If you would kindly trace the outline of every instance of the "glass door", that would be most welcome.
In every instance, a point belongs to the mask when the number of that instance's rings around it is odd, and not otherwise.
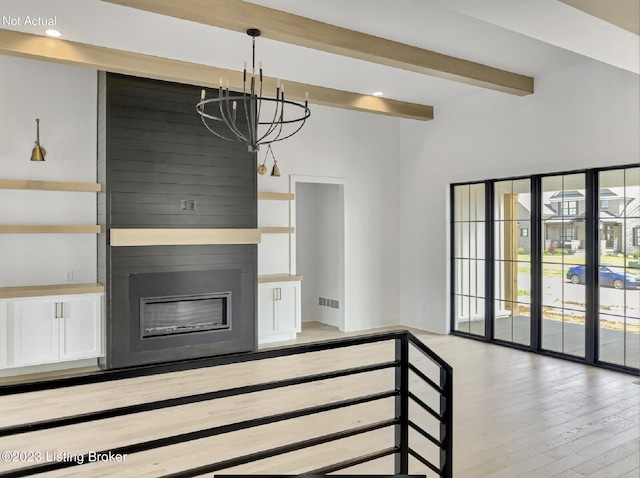
[[[585,222],[586,203],[585,174],[579,174],[542,177],[541,211],[542,251],[542,306],[541,345],[542,349],[585,358],[585,316],[586,309],[585,276],[586,271],[585,246],[586,233]]]
[[[621,167],[486,181],[479,183],[453,185],[451,191],[451,297],[452,331],[484,340],[602,365],[624,371],[640,369],[640,167],[635,164]]]
[[[494,182],[494,259],[493,263],[494,279],[494,292],[493,329],[495,339],[530,346],[531,339],[531,262],[531,188],[529,179],[514,180]]]
[[[599,361],[636,368],[640,367],[640,175],[640,167],[603,171],[599,173],[599,202],[598,219],[599,239],[598,249],[599,304],[598,317]]]
[[[484,337],[485,322],[485,184],[458,185],[454,189],[453,246],[454,279],[453,292],[454,330]]]

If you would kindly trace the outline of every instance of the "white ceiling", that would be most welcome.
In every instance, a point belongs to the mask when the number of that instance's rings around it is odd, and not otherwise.
[[[248,0],[255,3],[347,28],[534,77],[586,61],[588,57],[639,73],[640,45],[638,36],[555,0]],[[0,17],[55,17],[64,39],[237,70],[241,70],[244,60],[250,60],[251,39],[243,34],[93,0],[0,0]],[[388,98],[436,106],[479,91],[478,87],[471,86],[261,38],[257,42],[257,57],[263,60],[266,75],[283,79],[367,94],[381,89]],[[44,34],[44,27],[2,25],[3,28],[38,34]]]

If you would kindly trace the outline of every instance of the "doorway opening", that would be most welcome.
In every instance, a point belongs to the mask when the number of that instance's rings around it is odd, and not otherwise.
[[[292,242],[291,253],[291,261],[296,272],[304,277],[304,285],[301,296],[301,310],[303,326],[305,322],[317,322],[336,327],[341,331],[347,330],[345,320],[345,206],[345,179],[333,178],[291,176],[291,190],[295,192],[295,210],[292,217],[295,222],[295,238]]]

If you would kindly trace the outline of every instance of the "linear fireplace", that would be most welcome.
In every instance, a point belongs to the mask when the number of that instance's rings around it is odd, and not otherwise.
[[[231,292],[222,292],[220,293],[194,294],[174,296],[150,297],[144,297],[140,299],[140,314],[142,338],[161,336],[174,334],[193,333],[214,330],[229,329],[231,325]]]
[[[204,270],[170,271],[167,264],[172,257],[157,252],[168,248],[145,247],[158,261],[156,269],[165,269],[161,272],[147,272],[150,268],[138,268],[141,272],[130,272],[112,281],[111,323],[111,338],[106,361],[101,362],[102,368],[115,368],[193,359],[254,350],[256,345],[255,324],[255,291],[252,286],[255,280],[253,269],[240,264],[225,268],[215,268]]]

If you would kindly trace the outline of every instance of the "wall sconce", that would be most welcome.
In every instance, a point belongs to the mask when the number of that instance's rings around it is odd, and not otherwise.
[[[31,161],[45,161],[45,157],[46,153],[45,149],[40,146],[39,137],[39,119],[36,119],[37,127],[37,134],[34,147],[32,151],[31,157]]]

